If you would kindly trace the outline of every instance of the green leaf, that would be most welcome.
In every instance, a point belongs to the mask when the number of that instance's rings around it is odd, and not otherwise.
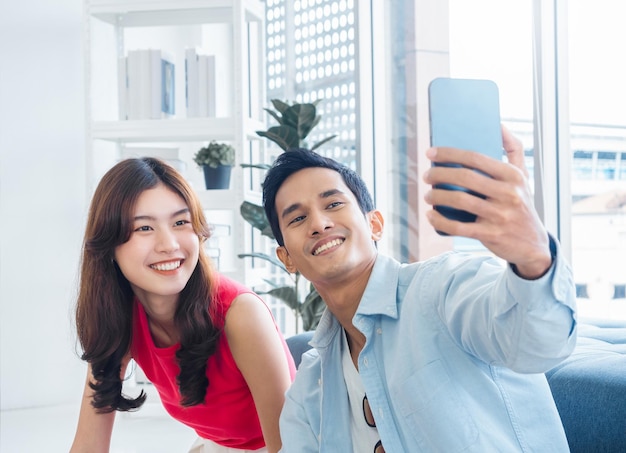
[[[288,274],[290,273],[278,258],[259,252],[252,252],[250,253],[244,253],[236,255],[240,258],[245,258],[245,257],[262,259],[271,263],[279,268]]]
[[[302,132],[302,139],[304,139],[310,132],[313,129],[318,125],[321,120],[321,116],[317,115],[319,116],[314,117],[312,121],[308,124],[307,123],[308,130]]]
[[[275,281],[264,278],[262,280],[266,283],[270,285],[273,288],[277,288],[279,287],[277,283]]]
[[[241,164],[239,165],[243,168],[252,168],[264,170],[269,170],[267,169],[271,168],[271,164]]]
[[[278,99],[272,99],[271,101],[275,109],[282,114],[287,110],[288,110],[290,106],[286,103]]]
[[[258,136],[265,137],[274,142],[285,151],[290,149],[299,147],[300,141],[296,129],[288,126],[275,126],[265,131],[256,131]]]
[[[328,137],[318,142],[311,147],[311,150],[314,150],[318,148],[322,145],[335,138],[338,135],[333,135]]]
[[[302,319],[303,329],[306,330],[312,330],[316,328],[321,318],[323,312],[326,307],[325,303],[315,288],[311,284],[311,290],[299,308],[299,312]]]
[[[300,141],[304,140],[308,134],[316,124],[316,107],[312,104],[295,104],[283,114],[285,124],[289,124],[295,128]]]
[[[240,207],[240,213],[244,219],[254,228],[258,229],[262,235],[275,239],[272,232],[264,210],[262,206],[254,204],[248,201],[244,201]]]
[[[272,110],[265,108],[263,109],[272,116],[278,123],[282,125],[283,124],[283,120],[281,116],[279,114]],[[258,131],[257,132],[258,134]]]
[[[299,303],[297,299],[297,295],[294,287],[282,287],[278,288],[275,288],[271,290],[263,293],[277,298],[281,300],[292,309],[297,311],[299,307]]]

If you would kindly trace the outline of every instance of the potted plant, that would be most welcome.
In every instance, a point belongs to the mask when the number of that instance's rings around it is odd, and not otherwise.
[[[273,288],[261,294],[268,294],[281,300],[294,311],[296,318],[296,333],[298,333],[300,321],[304,330],[314,330],[326,305],[313,286],[301,277],[300,273],[290,274],[278,259],[264,253],[254,252],[237,255],[241,258],[245,257],[262,259],[269,262],[289,275],[292,285],[280,286],[271,281],[265,280]],[[280,125],[271,127],[266,131],[256,131],[257,135],[264,137],[274,142],[285,152],[298,148],[307,147],[306,137],[321,120],[316,108],[319,100],[309,103],[300,104],[296,103],[291,105],[279,100],[275,99],[271,101],[275,110],[265,109]],[[241,215],[251,226],[261,231],[262,235],[275,239],[273,235],[262,206],[244,200],[240,208]],[[309,149],[313,150],[336,137],[332,135],[312,145]],[[271,167],[266,164],[247,164],[241,166],[265,169]],[[309,292],[302,300],[302,290]],[[301,286],[308,283],[308,287]]]
[[[211,141],[207,146],[203,147],[197,151],[193,158],[194,162],[203,169],[206,189],[228,189],[230,184],[230,177],[232,168],[235,162],[235,150],[230,144]]]

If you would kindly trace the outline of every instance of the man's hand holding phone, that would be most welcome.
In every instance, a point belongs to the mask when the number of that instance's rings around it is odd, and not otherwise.
[[[425,153],[434,165],[424,174],[424,181],[434,187],[425,196],[426,202],[434,206],[434,210],[427,213],[429,221],[437,231],[443,234],[463,236],[479,240],[482,244],[499,257],[514,265],[521,276],[531,279],[543,275],[551,265],[552,259],[550,251],[548,234],[535,209],[524,163],[524,152],[522,144],[504,126],[499,126],[499,141],[507,156],[506,163],[477,149],[469,149],[452,146],[433,146]],[[457,211],[468,213],[472,221],[445,214]],[[440,206],[448,208],[441,212]]]

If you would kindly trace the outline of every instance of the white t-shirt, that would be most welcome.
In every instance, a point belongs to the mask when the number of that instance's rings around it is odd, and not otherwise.
[[[380,439],[377,428],[369,426],[366,421],[364,413],[364,405],[365,391],[359,374],[352,360],[345,332],[344,330],[343,335],[342,360],[343,374],[347,389],[351,411],[350,419],[351,434],[354,453],[372,453],[377,443]]]

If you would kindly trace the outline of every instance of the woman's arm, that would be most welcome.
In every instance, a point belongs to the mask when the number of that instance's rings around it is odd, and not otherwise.
[[[279,428],[279,418],[284,402],[285,393],[291,383],[290,366],[281,339],[269,310],[259,298],[252,294],[245,293],[238,296],[231,305],[226,315],[225,332],[232,354],[249,387],[253,397],[268,451],[274,453],[280,449],[281,443]]]
[[[89,363],[87,375],[79,414],[79,418],[74,440],[69,453],[108,453],[109,451],[113,426],[116,412],[101,414],[97,413],[95,408],[91,405],[93,391],[89,385],[93,380],[91,365]],[[127,356],[122,363],[122,375],[124,374],[131,356]]]

